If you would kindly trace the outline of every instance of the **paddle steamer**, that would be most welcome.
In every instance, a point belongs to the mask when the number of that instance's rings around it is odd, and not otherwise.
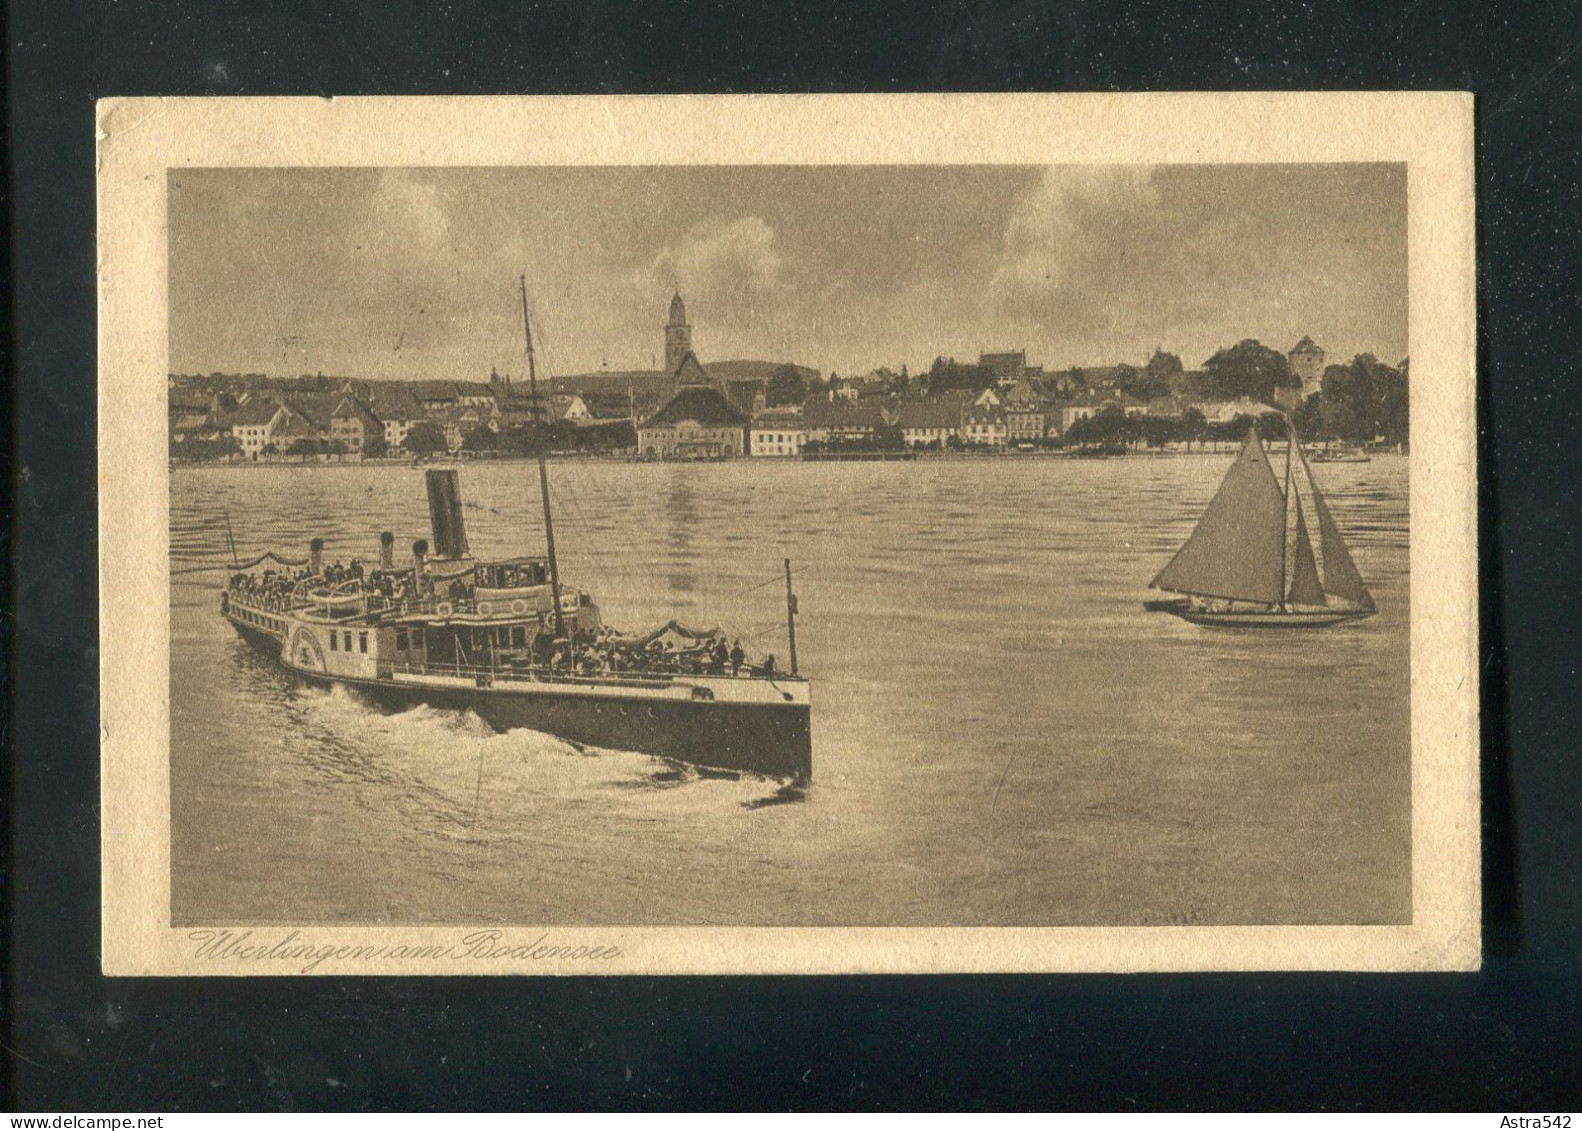
[[[473,711],[495,729],[532,728],[578,744],[643,752],[697,765],[807,781],[811,777],[810,684],[796,671],[796,605],[789,559],[785,563],[789,668],[781,671],[772,655],[751,663],[716,629],[698,630],[673,621],[646,634],[622,635],[603,625],[598,606],[586,590],[561,583],[545,461],[541,454],[538,467],[547,554],[482,561],[470,554],[456,470],[425,470],[433,545],[417,539],[408,562],[395,561],[393,534],[381,533],[377,568],[325,566],[322,539],[311,540],[307,559],[294,560],[269,552],[242,563],[234,559],[219,610],[241,635],[305,682],[352,688],[388,710],[420,704]],[[530,380],[535,404],[537,388],[524,279],[522,301]]]

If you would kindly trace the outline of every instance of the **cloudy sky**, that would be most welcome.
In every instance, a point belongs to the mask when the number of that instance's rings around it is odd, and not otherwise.
[[[925,368],[938,354],[971,360],[981,351],[1027,348],[1030,361],[1054,368],[1142,361],[1160,344],[1196,367],[1217,348],[1249,336],[1285,350],[1306,333],[1339,360],[1367,351],[1393,363],[1407,353],[1405,168],[1397,165],[1118,167],[866,167],[180,170],[170,173],[171,371],[480,379],[522,369],[517,277],[526,273],[545,368],[555,375],[655,366],[673,287],[684,295],[700,359],[787,359],[846,375],[884,366]]]

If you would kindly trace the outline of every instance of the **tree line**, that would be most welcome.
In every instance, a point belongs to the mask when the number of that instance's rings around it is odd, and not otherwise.
[[[1298,433],[1303,439],[1332,440],[1357,443],[1381,439],[1389,443],[1406,443],[1409,439],[1409,360],[1396,367],[1380,362],[1372,354],[1360,354],[1347,364],[1329,366],[1324,371],[1320,393],[1308,398],[1297,409],[1295,416]]]

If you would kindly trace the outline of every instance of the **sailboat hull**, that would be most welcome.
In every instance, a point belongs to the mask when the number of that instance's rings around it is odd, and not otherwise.
[[[1373,611],[1329,609],[1324,610],[1260,611],[1247,610],[1224,612],[1216,612],[1194,609],[1187,600],[1159,600],[1144,602],[1146,611],[1168,613],[1194,624],[1208,627],[1274,629],[1324,628],[1374,615]]]

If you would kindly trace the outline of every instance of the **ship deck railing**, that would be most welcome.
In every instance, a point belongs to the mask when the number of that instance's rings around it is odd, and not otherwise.
[[[524,666],[439,663],[418,661],[385,661],[378,664],[380,678],[397,675],[428,676],[469,679],[484,685],[498,681],[579,685],[661,687],[674,684],[684,673],[624,672],[611,672],[598,675],[583,675]]]
[[[230,605],[258,612],[279,615],[292,611],[301,606],[287,594],[230,589],[227,592]]]
[[[471,597],[408,597],[388,596],[375,592],[358,592],[329,594],[295,591],[288,596],[270,595],[267,604],[258,600],[259,595],[232,590],[232,600],[250,604],[256,608],[269,612],[315,611],[332,621],[351,620],[364,616],[379,615],[395,619],[418,618],[484,617],[489,620],[527,621],[540,619],[547,614],[532,604],[525,610],[516,611],[508,603],[504,608],[486,599],[482,603],[490,606],[487,612],[479,610],[480,601]],[[581,591],[567,590],[562,597],[562,610],[567,613],[575,613],[587,595]]]
[[[414,617],[431,618],[444,617],[438,606],[445,606],[449,616],[478,616],[477,602],[469,598],[440,599],[388,597],[378,593],[339,594],[329,598],[319,595],[316,600],[313,595],[250,592],[245,590],[229,590],[229,600],[235,605],[273,614],[306,611],[318,612],[326,619],[337,622],[373,615],[383,615],[399,619]],[[541,614],[535,607],[519,615],[511,615],[508,619],[525,620],[539,619]],[[492,619],[501,619],[501,610],[494,609],[487,615]]]
[[[755,672],[740,673],[611,671],[587,675],[526,666],[466,664],[417,661],[380,661],[376,667],[379,679],[393,678],[398,675],[415,676],[434,676],[471,680],[483,687],[497,681],[591,686],[615,686],[653,688],[670,686],[701,678],[749,681],[790,682],[800,681],[801,677],[777,672],[771,675]]]

